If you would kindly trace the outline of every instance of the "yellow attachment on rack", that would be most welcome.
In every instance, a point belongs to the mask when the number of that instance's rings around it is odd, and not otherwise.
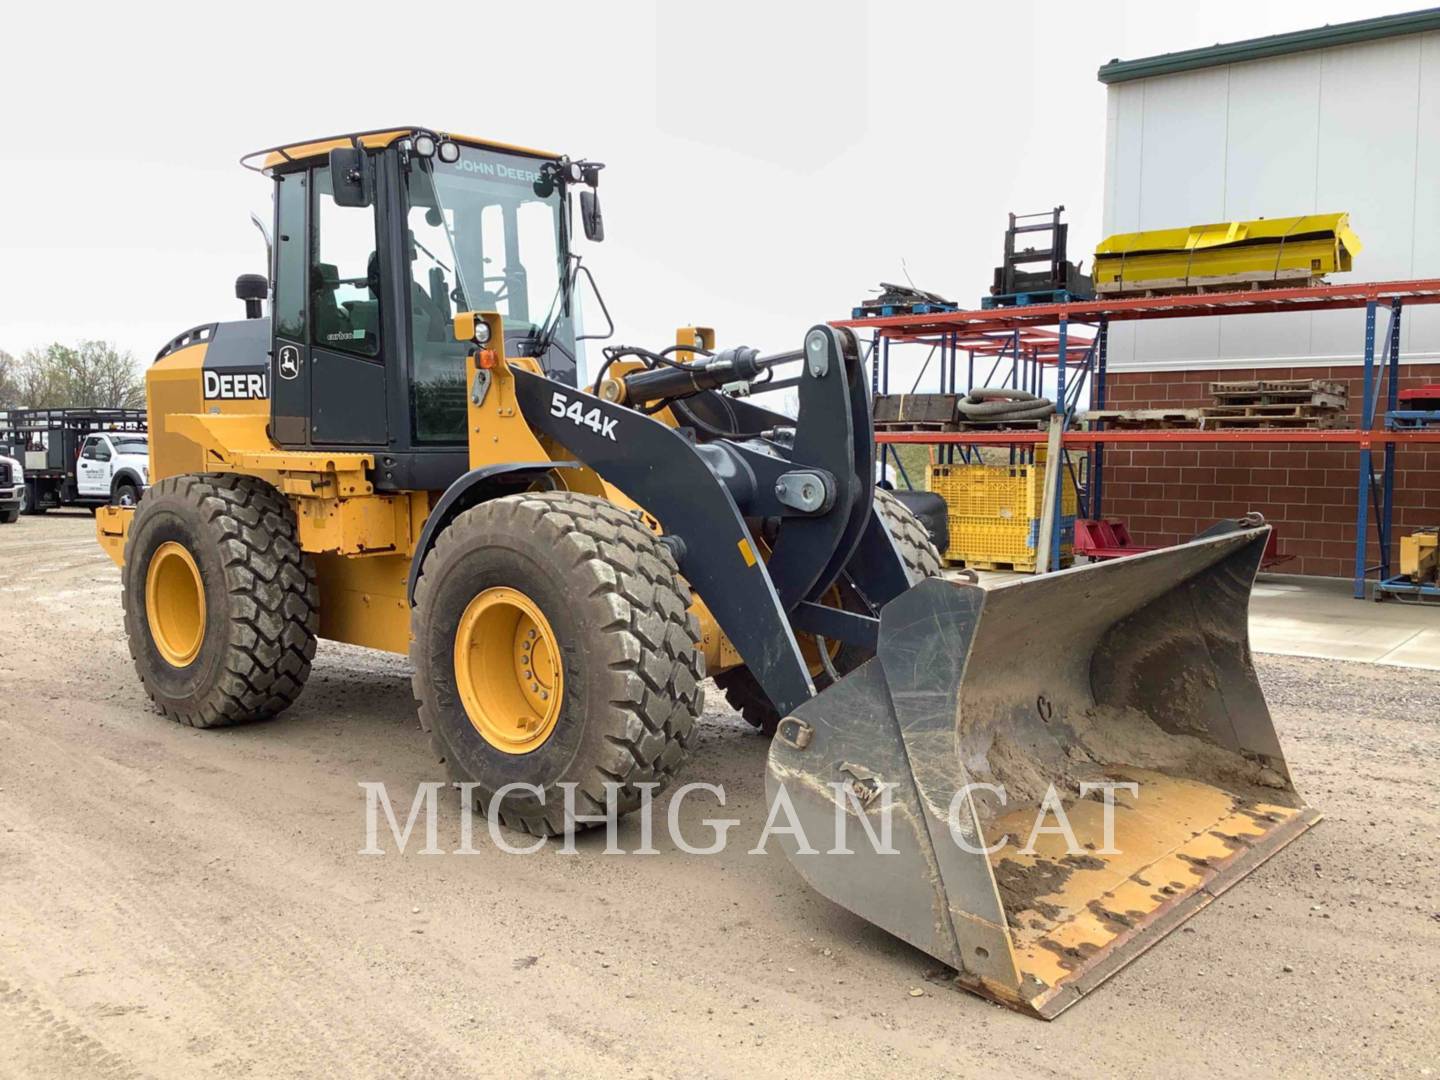
[[[1349,271],[1362,245],[1348,224],[1348,213],[1333,213],[1205,224],[1121,234],[1109,237],[1096,247],[1092,274],[1097,292],[1101,295],[1142,291],[1170,291],[1234,285],[1302,285],[1312,283],[1331,273]]]

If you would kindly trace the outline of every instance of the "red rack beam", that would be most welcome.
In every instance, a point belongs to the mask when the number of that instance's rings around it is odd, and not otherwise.
[[[1318,286],[1303,288],[1271,288],[1223,293],[1190,294],[1081,302],[835,321],[833,325],[858,329],[870,329],[892,339],[910,339],[955,332],[1000,334],[1022,329],[1069,323],[1133,320],[1256,313],[1295,312],[1363,307],[1371,301],[1386,303],[1399,298],[1407,305],[1440,303],[1440,278]]]
[[[1165,442],[1216,443],[1272,442],[1351,444],[1361,449],[1389,443],[1401,444],[1412,443],[1425,444],[1440,443],[1440,429],[1415,431],[1367,431],[1356,429],[1240,429],[1222,430],[1168,429],[1144,430],[1066,431],[1063,436],[1063,446],[1088,446],[1098,444]],[[1047,432],[1036,431],[899,432],[876,432],[875,442],[881,444],[1009,445],[1040,444],[1047,440]]]

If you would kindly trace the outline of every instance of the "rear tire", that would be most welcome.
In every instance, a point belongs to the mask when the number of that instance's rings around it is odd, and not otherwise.
[[[574,783],[577,814],[604,813],[608,783],[620,785],[615,800],[620,814],[640,807],[643,782],[664,789],[688,756],[695,722],[702,711],[704,663],[697,620],[688,611],[690,596],[669,550],[632,515],[599,498],[562,491],[500,497],[463,512],[440,534],[425,560],[415,591],[411,652],[420,720],[454,780],[475,783],[475,808],[487,814],[497,792],[507,784],[534,784],[542,792],[508,791],[496,810],[501,824],[540,836],[560,834],[565,826],[564,784]],[[506,750],[490,717],[470,718],[460,680],[473,688],[503,681],[506,663],[465,661],[468,667],[457,676],[457,635],[463,643],[474,605],[498,591],[523,596],[555,643],[560,691],[558,712],[544,720],[543,738],[526,740],[523,728]]]
[[[295,517],[289,502],[272,487],[257,478],[235,475],[184,475],[159,481],[138,507],[126,541],[122,575],[125,624],[132,657],[145,690],[163,713],[178,722],[205,729],[271,718],[294,702],[308,678],[316,645],[319,600],[314,568],[299,546]],[[186,622],[191,611],[201,627],[197,635]]]
[[[923,523],[890,492],[877,488],[874,493],[874,504],[898,549],[912,585],[927,578],[941,576],[943,568],[941,557]],[[714,681],[724,694],[728,704],[750,724],[767,737],[774,735],[781,717],[748,667],[741,666],[715,675]],[[837,673],[843,676],[870,658],[864,650],[847,646],[835,657],[834,663]],[[827,672],[813,677],[818,691],[831,683]]]

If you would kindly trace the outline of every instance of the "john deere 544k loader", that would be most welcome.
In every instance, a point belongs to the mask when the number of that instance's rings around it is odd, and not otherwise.
[[[828,849],[840,814],[854,854],[790,854],[795,867],[825,895],[954,967],[960,984],[1012,1007],[1052,1017],[1313,822],[1293,787],[1248,655],[1245,608],[1268,530],[1232,521],[1185,545],[993,589],[946,582],[924,528],[888,493],[876,490],[868,393],[854,336],[820,324],[795,352],[764,356],[743,346],[716,352],[709,330],[688,328],[667,348],[610,347],[593,377],[578,374],[574,291],[584,273],[571,249],[572,195],[588,239],[601,239],[596,164],[412,127],[274,148],[248,160],[275,183],[270,278],[240,278],[248,319],[198,326],[167,344],[147,374],[152,487],[137,507],[102,511],[98,538],[123,569],[125,624],[136,666],[150,697],[174,720],[206,728],[274,716],[302,691],[318,636],[411,655],[421,723],[455,779],[474,782],[481,809],[503,785],[523,782],[497,805],[505,825],[547,835],[565,826],[560,783],[576,782],[585,814],[639,806],[645,784],[666,785],[688,756],[707,670],[746,719],[771,734],[768,787]],[[758,408],[743,392],[797,365],[798,417]],[[1028,847],[1032,823],[1052,784],[1075,838],[1073,847],[1055,824]],[[861,817],[876,831],[888,813],[894,855],[864,840]]]

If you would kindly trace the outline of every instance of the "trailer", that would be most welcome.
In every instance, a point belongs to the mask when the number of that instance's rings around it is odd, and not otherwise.
[[[49,509],[71,506],[134,505],[149,485],[148,439],[144,409],[105,408],[62,408],[58,409],[16,409],[0,412],[0,454],[17,460],[24,473],[23,513],[40,514]]]

